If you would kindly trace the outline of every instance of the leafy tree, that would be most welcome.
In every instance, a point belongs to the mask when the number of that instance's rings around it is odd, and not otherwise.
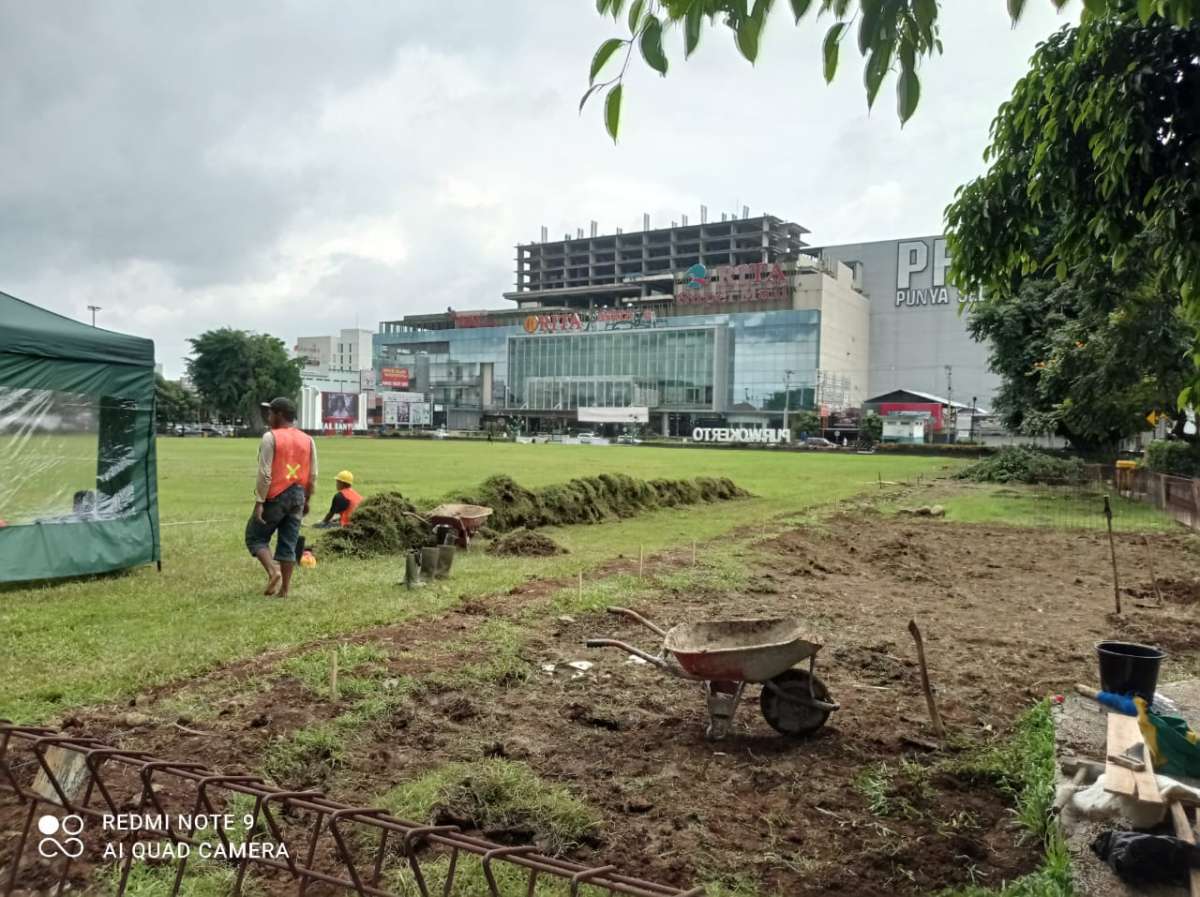
[[[798,438],[802,435],[807,436],[819,436],[822,430],[820,417],[815,411],[803,410],[796,412],[790,413],[788,422],[793,438]]]
[[[199,410],[199,400],[194,394],[177,382],[168,381],[160,375],[156,375],[156,403],[157,417],[160,423],[175,424],[192,421]]]
[[[302,360],[289,358],[284,342],[272,336],[225,328],[205,332],[190,341],[194,354],[188,361],[189,375],[199,394],[216,413],[230,420],[240,418],[250,427],[258,429],[263,425],[259,404],[278,396],[296,397],[300,393]]]
[[[881,441],[883,429],[883,420],[881,416],[874,412],[869,412],[862,420],[860,431],[859,441],[868,445],[872,445]]]
[[[1194,371],[1187,349],[1192,336],[1175,297],[1129,281],[1029,278],[1014,292],[990,297],[972,308],[968,324],[973,336],[990,344],[990,365],[1003,379],[993,407],[1009,430],[1034,434],[1051,433],[1068,439],[1076,449],[1089,452],[1112,447],[1120,440],[1149,428],[1145,417],[1152,411],[1169,414],[1181,429],[1186,416],[1174,410],[1177,393]]]
[[[1200,25],[1194,24],[1196,3],[1165,4],[1144,0],[1103,5],[1110,14],[1085,16],[1078,27],[1063,29],[1037,47],[1030,69],[993,121],[986,174],[960,189],[947,214],[949,246],[954,260],[952,275],[961,290],[993,296],[1001,309],[1009,299],[1019,308],[1033,298],[1019,295],[1029,276],[1076,277],[1083,271],[1122,277],[1148,269],[1157,273],[1157,293],[1178,295],[1191,322],[1191,352],[1200,364],[1200,347],[1195,322],[1200,320],[1200,106]],[[1194,371],[1176,401],[1184,405],[1200,384],[1200,373]],[[1127,306],[1133,316],[1148,312],[1141,292]]]
[[[634,0],[596,0],[597,11],[619,22],[624,18],[630,35],[606,39],[597,50],[590,65],[589,88],[580,102],[580,110],[592,94],[605,89],[604,124],[614,141],[618,136],[624,79],[636,45],[645,64],[664,77],[669,70],[669,59],[662,39],[672,26],[683,28],[685,60],[697,49],[704,31],[722,27],[730,33],[738,50],[752,65],[757,59],[762,28],[774,9],[786,5],[780,0]],[[860,55],[864,58],[864,82],[868,105],[872,106],[888,73],[897,70],[896,89],[897,114],[902,124],[914,113],[920,99],[919,62],[942,51],[939,29],[940,0],[788,0],[789,12],[797,24],[808,14],[829,15],[833,20],[823,39],[821,64],[826,83],[832,80],[838,68],[841,44],[853,32]],[[1083,0],[1083,19],[1137,14],[1143,22],[1186,27],[1200,15],[1200,4],[1194,0]],[[600,74],[615,56],[622,64],[615,77],[598,81]],[[1026,0],[1006,0],[1008,12],[1015,22],[1024,10]],[[1065,6],[1068,0],[1051,0],[1057,9]]]

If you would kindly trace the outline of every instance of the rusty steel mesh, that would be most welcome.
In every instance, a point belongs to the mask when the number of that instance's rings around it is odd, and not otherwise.
[[[607,894],[640,897],[699,897],[705,889],[682,890],[622,874],[614,865],[590,867],[542,853],[536,846],[505,846],[464,833],[455,825],[425,825],[392,817],[383,809],[342,805],[317,791],[284,791],[250,775],[223,775],[196,763],[167,761],[139,752],[116,749],[96,740],[0,721],[0,829],[17,830],[0,847],[0,887],[3,894],[58,894],[108,875],[109,892],[126,894],[135,863],[152,861],[177,896],[190,878],[219,868],[227,878],[229,893],[328,895],[347,893],[383,897],[594,897]],[[234,827],[211,824],[216,816],[232,818]],[[139,826],[147,821],[156,825],[151,831]]]

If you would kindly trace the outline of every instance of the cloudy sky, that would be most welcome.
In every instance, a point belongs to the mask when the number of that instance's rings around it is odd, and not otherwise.
[[[627,81],[622,140],[615,147],[602,130],[599,102],[576,114],[592,52],[601,40],[624,29],[596,15],[594,0],[402,0],[233,4],[0,0],[0,122],[0,290],[83,320],[87,304],[101,305],[100,324],[153,338],[169,377],[182,373],[188,336],[223,325],[271,332],[287,341],[418,312],[504,306],[500,293],[512,287],[513,243],[537,239],[543,223],[554,237],[597,220],[602,232],[640,227],[643,211],[660,227],[706,203],[712,216],[747,205],[809,226],[816,244],[940,232],[942,211],[958,184],[980,172],[988,124],[1039,40],[1078,14],[1077,3],[1056,16],[1049,0],[1033,4],[1016,30],[1008,27],[1004,0],[953,0],[943,3],[945,55],[922,68],[923,98],[916,117],[901,130],[888,84],[873,114],[866,113],[857,48],[847,40],[839,77],[827,88],[820,75],[820,42],[827,20],[794,27],[782,8],[768,26],[756,68],[739,58],[725,29],[709,33],[694,59],[683,64],[680,34],[668,36],[674,64],[666,80],[640,65]]]

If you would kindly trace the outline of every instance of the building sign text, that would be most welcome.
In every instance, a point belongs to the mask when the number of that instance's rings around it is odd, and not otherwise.
[[[785,429],[759,428],[695,428],[692,433],[692,440],[698,442],[739,443],[765,443],[774,444],[790,442],[791,436],[790,431]]]
[[[952,302],[951,289],[947,284],[946,275],[951,259],[946,250],[945,238],[935,238],[932,242],[932,263],[929,244],[922,240],[902,241],[897,244],[897,271],[895,307],[914,307],[948,305]],[[914,287],[912,283],[914,276],[925,272],[931,268],[929,287]],[[976,301],[976,297],[965,296],[956,292],[958,305]]]
[[[710,269],[702,264],[693,265],[685,272],[684,279],[675,286],[675,303],[702,305],[722,303],[749,303],[778,301],[787,299],[789,295],[787,276],[778,262],[771,263],[757,262],[748,264],[722,266]]]
[[[654,325],[655,317],[653,311],[636,309],[606,308],[588,312],[579,312],[533,315],[528,315],[523,322],[523,328],[528,333],[555,333],[618,329],[626,326],[632,328],[650,326]]]
[[[381,385],[387,386],[398,387],[401,389],[407,389],[409,385],[410,379],[409,369],[406,367],[381,367],[379,381]]]

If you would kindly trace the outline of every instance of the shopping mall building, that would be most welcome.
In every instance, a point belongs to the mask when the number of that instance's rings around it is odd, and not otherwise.
[[[381,323],[373,341],[377,388],[428,397],[435,422],[453,428],[477,428],[492,420],[517,418],[528,430],[590,429],[640,423],[664,434],[688,435],[697,427],[780,428],[785,410],[816,409],[829,413],[859,407],[873,395],[901,388],[989,401],[995,382],[986,370],[984,349],[966,335],[958,293],[944,281],[948,259],[941,237],[815,248],[805,243],[805,228],[769,215],[602,236],[596,234],[516,246],[516,283],[503,308],[411,316]]]

